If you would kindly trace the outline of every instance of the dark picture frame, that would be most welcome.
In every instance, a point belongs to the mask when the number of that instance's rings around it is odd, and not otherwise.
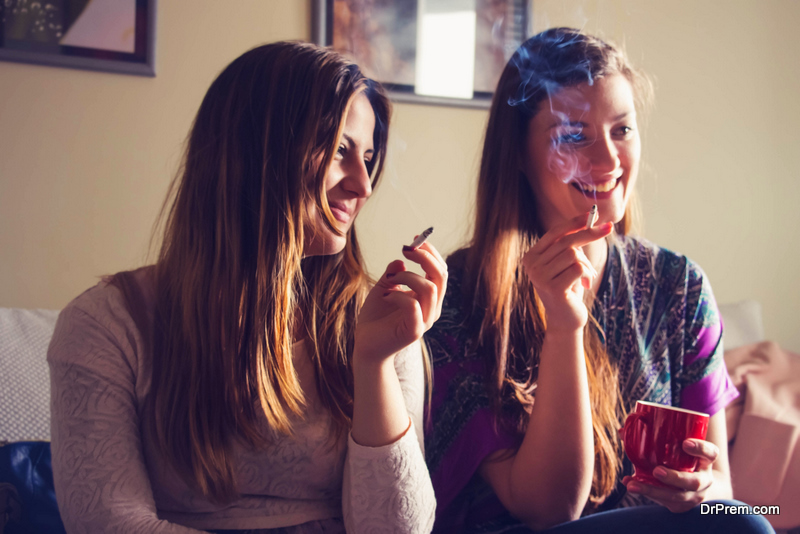
[[[105,10],[103,3],[93,0],[94,5],[90,10],[90,0],[0,0],[0,60],[144,76],[155,77],[155,41],[157,0],[129,0],[130,4],[125,4],[124,13]],[[115,39],[113,46],[105,45],[111,38]]]
[[[425,94],[417,77],[421,73],[416,45],[420,42],[421,22],[418,0],[312,0],[312,41],[323,46],[329,46],[353,59],[368,76],[382,83],[387,89],[392,100],[400,102],[479,108],[488,108],[502,69],[515,50],[530,34],[531,0],[474,0],[475,11],[474,60],[472,65],[473,71],[472,91],[458,97]],[[440,0],[439,6],[449,4]]]

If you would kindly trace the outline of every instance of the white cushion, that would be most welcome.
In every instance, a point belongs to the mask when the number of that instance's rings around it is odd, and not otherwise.
[[[723,322],[723,337],[724,349],[728,350],[741,346],[760,342],[764,340],[761,305],[757,302],[752,300],[744,300],[738,302],[718,305]]]
[[[50,440],[50,411],[49,402],[50,392],[49,373],[46,357],[47,350],[59,311],[55,310],[35,310],[8,308],[0,308],[0,441]]]

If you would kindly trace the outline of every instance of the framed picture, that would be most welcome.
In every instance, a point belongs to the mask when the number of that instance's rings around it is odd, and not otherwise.
[[[530,0],[312,0],[312,39],[318,44],[329,46],[353,59],[369,77],[381,82],[395,101],[486,108],[490,105],[492,94],[505,64],[517,48],[529,35]]]
[[[149,76],[155,76],[155,26],[156,0],[0,0],[0,60]]]

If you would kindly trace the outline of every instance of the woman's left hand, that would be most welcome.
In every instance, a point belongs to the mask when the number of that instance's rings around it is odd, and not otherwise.
[[[421,338],[440,316],[447,282],[447,265],[437,250],[427,241],[415,250],[404,248],[403,253],[407,259],[419,264],[425,273],[425,277],[406,270],[404,262],[397,260],[389,264],[384,274],[369,293],[360,311],[355,336],[355,353],[376,361],[385,359]]]
[[[688,439],[683,442],[683,450],[687,453],[700,459],[695,472],[685,472],[673,470],[660,466],[655,469],[653,474],[658,480],[672,487],[665,488],[638,482],[627,476],[622,481],[630,492],[637,493],[645,496],[675,513],[686,512],[703,502],[708,491],[714,481],[714,473],[712,467],[720,452],[718,447],[713,442],[695,439]]]

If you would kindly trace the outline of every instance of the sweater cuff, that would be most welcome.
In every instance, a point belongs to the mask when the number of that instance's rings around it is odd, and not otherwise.
[[[375,459],[383,458],[399,451],[406,450],[412,445],[419,448],[419,446],[414,429],[413,422],[409,416],[409,425],[402,435],[395,441],[386,445],[375,447],[371,447],[358,444],[352,437],[352,433],[349,434],[348,441],[348,445],[349,453],[352,458]]]

